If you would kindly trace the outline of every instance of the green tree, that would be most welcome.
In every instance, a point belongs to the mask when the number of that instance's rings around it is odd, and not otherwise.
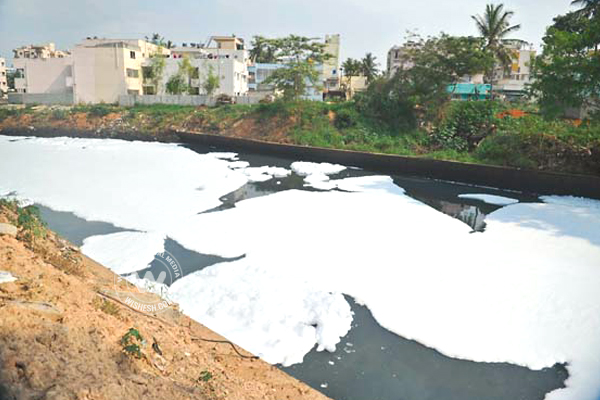
[[[220,87],[220,80],[218,75],[214,74],[214,69],[212,65],[210,65],[208,71],[206,78],[203,84],[203,88],[205,91],[207,95],[212,96],[216,90]]]
[[[319,42],[313,38],[291,35],[286,37],[277,39],[266,39],[271,46],[275,49],[275,60],[285,66],[277,69],[265,80],[264,84],[274,84],[276,88],[282,91],[285,100],[294,100],[299,98],[306,93],[309,84],[315,88],[319,88],[319,73],[315,66],[331,57],[324,52],[325,44]]]
[[[586,17],[593,17],[600,14],[600,0],[573,0],[570,4],[583,7],[576,13],[582,15]]]
[[[583,12],[579,10],[555,18],[553,25],[548,28],[544,39],[543,53],[536,58],[534,65],[534,81],[531,87],[532,93],[538,100],[541,109],[546,117],[554,117],[562,113],[568,108],[596,108],[600,106],[600,55],[598,48],[600,41],[600,19],[593,13]]]
[[[378,63],[376,63],[376,57],[371,54],[373,53],[367,53],[361,62],[361,71],[362,75],[366,77],[368,83],[372,82],[378,75],[379,73],[378,67]]]
[[[169,79],[166,84],[166,89],[167,93],[174,95],[180,95],[189,91],[189,86],[187,85],[185,77],[179,73],[172,75]]]
[[[410,35],[410,44],[405,50],[406,61],[410,68],[401,69],[390,79],[376,78],[369,86],[366,92],[358,97],[359,106],[367,115],[385,122],[393,129],[408,129],[415,128],[418,120],[436,120],[449,99],[448,86],[463,76],[478,73],[493,64],[494,58],[483,49],[481,38],[465,37],[455,37],[442,34],[438,37],[421,38],[417,35]]]
[[[165,59],[163,55],[159,53],[153,53],[150,58],[150,65],[146,66],[142,68],[142,73],[144,82],[151,83],[153,90],[154,94],[158,94],[160,91],[160,87],[162,79],[166,65]]]
[[[193,94],[192,91],[192,79],[199,79],[199,73],[198,68],[193,65],[192,64],[188,56],[184,56],[178,64],[178,74],[184,79],[186,87],[185,91],[189,92],[189,94]]]
[[[362,71],[362,64],[359,60],[355,60],[351,58],[346,59],[342,64],[343,73],[346,79],[348,88],[352,86],[352,77],[359,76]]]
[[[275,56],[276,49],[272,40],[267,39],[262,36],[254,36],[251,45],[252,47],[249,52],[250,58],[256,63],[275,63],[277,60]]]
[[[513,11],[505,10],[503,4],[493,5],[495,4],[488,4],[483,15],[471,16],[475,22],[480,34],[485,41],[484,48],[494,56],[502,68],[506,68],[511,62],[513,54],[511,50],[506,47],[505,40],[508,35],[520,29],[520,24],[510,26],[510,20],[514,13]],[[485,73],[487,82],[493,85],[494,73],[495,66],[493,64]]]

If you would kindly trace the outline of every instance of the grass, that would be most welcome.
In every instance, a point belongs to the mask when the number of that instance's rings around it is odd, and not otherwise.
[[[126,129],[132,128],[141,133],[150,135],[178,129],[211,132],[235,131],[236,123],[249,118],[268,136],[272,125],[283,132],[276,137],[283,137],[286,142],[302,145],[401,155],[484,164],[591,174],[600,174],[600,126],[596,124],[584,124],[576,127],[572,122],[561,120],[547,121],[537,115],[535,105],[485,102],[452,102],[440,113],[443,117],[432,126],[410,131],[395,130],[381,121],[369,118],[361,113],[354,102],[329,103],[305,101],[277,102],[253,105],[226,105],[215,107],[202,107],[171,105],[138,105],[127,108],[109,104],[85,105],[74,106],[71,110],[37,111],[29,107],[18,109],[0,107],[0,120],[23,114],[33,114],[33,123],[46,120],[62,120],[75,112],[85,112],[89,119],[99,121],[109,113],[119,113],[127,125]],[[522,109],[531,113],[522,118],[500,117],[500,112],[510,108]]]

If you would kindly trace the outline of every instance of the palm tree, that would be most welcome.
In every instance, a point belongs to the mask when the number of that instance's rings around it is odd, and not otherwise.
[[[343,61],[342,67],[345,76],[348,82],[348,86],[351,87],[351,81],[352,77],[357,76],[361,73],[362,64],[359,60],[355,60],[349,57],[344,63]]]
[[[363,74],[366,78],[368,84],[375,78],[376,78],[379,73],[378,66],[379,65],[376,61],[376,57],[373,56],[372,53],[367,53],[363,59],[361,63],[361,68],[362,76]]]
[[[514,11],[504,10],[504,4],[493,5],[495,4],[487,4],[483,17],[479,15],[471,17],[475,20],[478,29],[485,42],[484,49],[492,53],[499,62],[503,68],[510,64],[512,56],[511,52],[505,45],[505,40],[507,35],[520,29],[521,25],[510,25],[510,18],[514,15]],[[487,74],[489,83],[493,85],[493,78],[494,68],[493,66]]]
[[[577,13],[587,17],[592,17],[600,13],[600,0],[573,0],[570,5],[583,6]]]

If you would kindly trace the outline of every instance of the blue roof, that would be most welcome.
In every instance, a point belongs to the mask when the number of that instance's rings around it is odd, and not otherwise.
[[[490,93],[491,89],[491,84],[483,84],[461,83],[456,84],[448,85],[447,91],[450,93],[460,95],[486,95]]]

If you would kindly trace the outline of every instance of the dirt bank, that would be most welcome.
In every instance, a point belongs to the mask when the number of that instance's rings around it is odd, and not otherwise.
[[[102,295],[115,292],[114,273],[84,256],[68,242],[49,231],[41,235],[35,230],[35,238],[20,227],[18,238],[0,234],[0,271],[8,271],[18,279],[14,282],[0,283],[0,399],[229,399],[327,399],[323,395],[261,360],[240,357],[229,344],[207,342],[201,339],[224,340],[220,336],[175,310],[158,314],[159,319],[138,313]],[[143,337],[138,355],[126,350],[120,340],[132,328]],[[0,222],[14,222],[17,218],[4,210],[0,215]],[[243,356],[252,356],[238,347]]]

